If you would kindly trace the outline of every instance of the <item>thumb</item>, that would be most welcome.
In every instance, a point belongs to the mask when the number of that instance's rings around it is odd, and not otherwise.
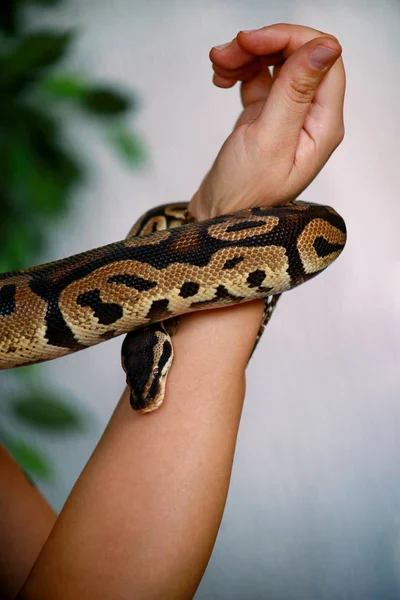
[[[312,40],[302,46],[287,59],[281,68],[278,76],[275,80],[267,100],[254,125],[259,131],[258,135],[269,147],[273,146],[278,158],[280,150],[287,157],[290,150],[295,154],[301,132],[312,102],[316,96],[317,90],[327,73],[339,57],[342,50],[338,41],[330,37],[319,37]]]

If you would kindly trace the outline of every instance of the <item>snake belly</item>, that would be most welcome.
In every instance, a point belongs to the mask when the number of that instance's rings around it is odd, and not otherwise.
[[[60,357],[143,327],[191,312],[241,303],[278,294],[293,288],[313,277],[333,262],[342,251],[346,240],[346,228],[342,217],[329,207],[299,201],[274,207],[257,207],[203,221],[155,231],[154,219],[164,218],[168,210],[177,210],[178,205],[166,205],[147,212],[148,231],[142,225],[139,237],[134,227],[127,239],[43,265],[0,275],[0,370],[42,362]]]

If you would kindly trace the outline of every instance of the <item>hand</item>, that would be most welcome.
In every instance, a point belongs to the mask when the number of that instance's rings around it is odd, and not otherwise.
[[[284,24],[278,24],[247,32],[241,31],[232,42],[212,49],[210,55],[214,71],[214,85],[228,89],[241,80],[241,97],[244,109],[233,131],[223,145],[214,163],[191,202],[189,211],[199,220],[257,205],[276,204],[294,199],[309,185],[344,137],[343,111],[345,76],[339,41],[332,36],[307,27]]]

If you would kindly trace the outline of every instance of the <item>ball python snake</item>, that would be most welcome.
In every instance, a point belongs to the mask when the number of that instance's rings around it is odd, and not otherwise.
[[[137,222],[124,240],[53,262],[18,271],[0,274],[0,370],[52,360],[128,332],[122,348],[122,362],[131,392],[131,403],[134,409],[149,412],[159,407],[164,397],[165,384],[173,353],[170,337],[176,325],[176,318],[187,313],[266,298],[264,325],[268,320],[281,293],[297,286],[318,274],[336,259],[345,245],[346,231],[343,219],[330,207],[298,201],[273,207],[256,207],[204,221],[183,224],[187,203],[169,204],[152,209]]]

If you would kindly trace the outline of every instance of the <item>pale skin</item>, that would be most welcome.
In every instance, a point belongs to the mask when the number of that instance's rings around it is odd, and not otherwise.
[[[206,568],[217,534],[226,499],[245,388],[245,369],[260,322],[263,304],[255,301],[246,305],[183,317],[174,341],[175,361],[169,376],[165,403],[160,410],[144,416],[131,411],[126,390],[107,428],[58,517],[40,495],[26,481],[16,465],[3,450],[0,454],[0,539],[0,579],[2,598],[13,599],[22,585],[18,599],[52,600],[81,599],[180,599],[192,598]],[[228,89],[240,80],[244,111],[191,202],[191,213],[199,219],[253,205],[279,203],[294,198],[310,183],[343,138],[343,102],[345,82],[340,43],[330,35],[304,27],[281,24],[248,33],[241,32],[227,47],[211,49],[215,86]],[[310,60],[311,51],[319,45],[332,62],[323,69]],[[272,78],[266,65],[276,65]]]

